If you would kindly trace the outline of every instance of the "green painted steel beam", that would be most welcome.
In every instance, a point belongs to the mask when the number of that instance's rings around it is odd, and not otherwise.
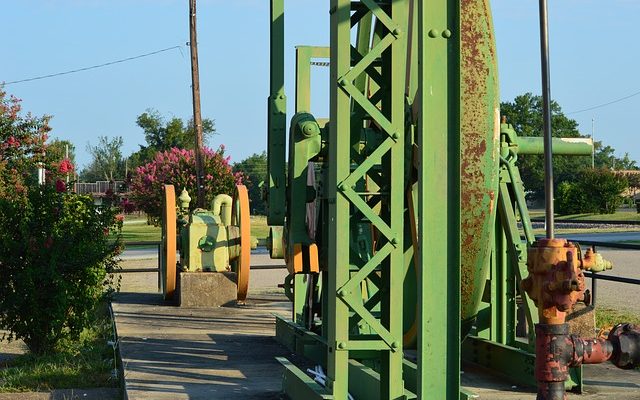
[[[341,76],[351,69],[350,46],[350,0],[331,0],[330,17],[330,128],[329,147],[328,151],[330,163],[328,171],[327,193],[328,201],[328,217],[331,222],[328,227],[328,258],[327,311],[323,323],[326,327],[328,347],[327,373],[329,386],[336,399],[346,399],[348,392],[348,368],[349,352],[340,348],[349,340],[349,307],[338,297],[337,292],[349,279],[349,232],[350,202],[346,197],[338,193],[338,186],[350,174],[350,96],[337,85]]]
[[[295,109],[295,113],[311,112],[311,61],[314,59],[322,59],[328,62],[329,56],[329,48],[316,46],[296,46],[296,86]]]
[[[553,155],[591,156],[593,149],[593,142],[591,138],[552,138]],[[543,138],[533,137],[517,137],[516,141],[517,147],[517,153],[520,155],[542,155],[544,152],[544,147]]]
[[[283,375],[283,390],[289,397],[294,399],[317,400],[330,400],[335,398],[325,388],[315,381],[307,374],[285,358],[281,357],[275,357],[285,368]]]
[[[503,375],[508,376],[509,380],[517,384],[534,387],[536,386],[536,381],[534,376],[535,360],[535,355],[525,351],[509,346],[472,336],[468,336],[463,343],[463,349],[464,359],[475,364],[483,366]]]
[[[268,210],[267,221],[269,225],[284,226],[285,210],[285,197],[286,183],[285,179],[286,111],[286,97],[284,87],[284,0],[271,0],[270,49],[270,94],[268,100],[268,116],[267,121],[268,125],[267,140],[268,194]]]
[[[428,400],[454,399],[459,397],[460,367],[460,234],[461,230],[460,215],[460,49],[459,0],[419,0],[418,5],[418,56],[419,74],[418,97],[420,104],[417,138],[419,149],[418,189],[419,239],[418,259],[421,266],[418,276],[418,301],[419,309],[417,394],[420,399]]]

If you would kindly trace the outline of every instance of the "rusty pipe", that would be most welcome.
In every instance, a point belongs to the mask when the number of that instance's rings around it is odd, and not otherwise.
[[[614,353],[614,347],[611,341],[603,338],[593,339],[584,339],[574,335],[571,336],[573,344],[573,356],[570,365],[571,367],[578,366],[585,364],[598,364],[610,360]]]
[[[536,348],[535,375],[538,386],[537,400],[562,400],[566,399],[564,383],[568,377],[569,362],[573,355],[573,348],[571,338],[569,335],[569,325],[565,323],[561,324],[536,324],[535,328],[536,336]]]
[[[630,324],[618,324],[610,332],[607,339],[586,339],[573,335],[569,335],[569,324],[536,324],[536,355],[535,374],[538,385],[537,400],[562,400],[566,399],[564,383],[568,377],[570,367],[577,367],[584,364],[596,364],[611,361],[617,368],[630,369],[640,366],[640,327]]]

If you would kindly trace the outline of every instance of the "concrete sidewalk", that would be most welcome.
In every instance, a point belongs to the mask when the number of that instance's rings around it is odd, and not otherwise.
[[[287,270],[252,270],[250,294],[246,306],[222,307],[211,309],[192,309],[177,307],[163,302],[156,286],[156,277],[154,273],[125,273],[123,277],[121,292],[113,304],[125,377],[125,389],[127,398],[131,400],[142,399],[191,399],[280,399],[282,376],[282,368],[274,357],[288,355],[285,348],[275,342],[275,314],[289,316],[290,304],[284,295],[275,293]],[[123,267],[137,268],[146,266],[139,263],[129,263]]]

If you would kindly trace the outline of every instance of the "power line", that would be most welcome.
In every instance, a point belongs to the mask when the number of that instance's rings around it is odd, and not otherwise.
[[[640,91],[631,94],[611,101],[601,104],[583,109],[575,111],[570,112],[565,114],[566,115],[574,114],[592,110],[604,107],[613,104],[626,100],[635,96],[640,95]]]
[[[182,53],[181,46],[174,46],[135,56],[117,60],[101,64],[91,66],[58,73],[51,74],[40,76],[30,78],[7,82],[3,84],[0,83],[0,86],[6,86],[14,84],[38,80],[66,75],[89,70],[99,68],[130,61],[142,58],[177,49]]]

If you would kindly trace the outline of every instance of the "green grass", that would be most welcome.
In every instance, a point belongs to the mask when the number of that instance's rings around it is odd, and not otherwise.
[[[596,317],[596,325],[598,328],[605,329],[610,328],[616,324],[626,322],[638,325],[640,325],[640,315],[627,312],[604,308],[597,308],[595,313]]]
[[[266,216],[251,216],[251,235],[260,241],[264,240],[268,237],[269,231],[269,226],[267,225],[267,221]]]
[[[143,220],[137,220],[129,222],[128,217],[126,217],[122,230],[122,239],[125,244],[128,242],[151,241],[161,241],[161,229],[159,226],[147,225],[146,218]]]
[[[118,387],[119,383],[112,375],[115,357],[113,348],[107,345],[107,341],[113,340],[111,321],[105,306],[105,310],[101,312],[92,328],[83,330],[79,340],[75,341],[66,340],[62,342],[54,353],[41,356],[36,356],[28,353],[11,360],[6,368],[0,368],[0,393],[5,392],[44,391],[55,389],[90,388],[101,387]]]
[[[161,241],[161,229],[162,228],[147,224],[146,217],[134,217],[126,216],[122,231],[122,238],[124,243],[146,241]],[[251,235],[261,241],[263,241],[268,236],[269,230],[265,216],[251,216]]]

